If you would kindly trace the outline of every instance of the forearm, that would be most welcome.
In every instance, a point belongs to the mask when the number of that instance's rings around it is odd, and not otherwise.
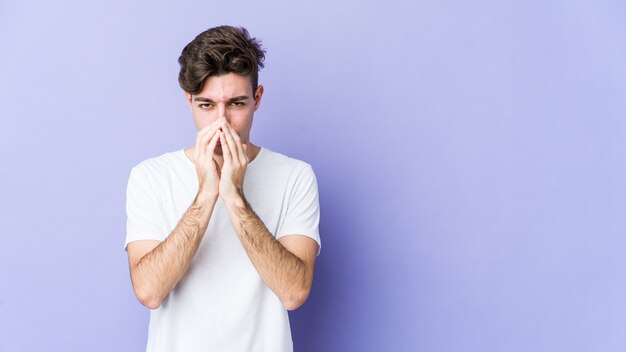
[[[131,271],[133,284],[140,300],[147,306],[154,309],[158,307],[176,285],[189,266],[197,250],[205,232],[216,201],[204,201],[197,196],[179,222],[166,239],[139,260],[133,267]]]
[[[309,290],[307,276],[311,274],[307,272],[307,267],[303,261],[284,247],[270,232],[262,221],[254,212],[243,196],[241,200],[227,205],[230,217],[235,230],[252,263],[266,284],[279,298],[285,307],[293,307],[297,302],[301,302],[304,296],[308,295]]]

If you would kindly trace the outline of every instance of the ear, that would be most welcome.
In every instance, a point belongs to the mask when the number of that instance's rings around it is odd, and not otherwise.
[[[254,99],[255,99],[255,111],[259,108],[262,98],[263,92],[264,94],[264,87],[261,85],[260,84],[257,88]]]
[[[187,92],[184,92],[185,98],[190,108],[192,107],[192,95]]]

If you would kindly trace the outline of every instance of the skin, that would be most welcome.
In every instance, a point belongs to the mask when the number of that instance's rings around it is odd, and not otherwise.
[[[254,112],[259,108],[264,90],[263,86],[259,86],[253,95],[250,77],[229,73],[207,78],[201,92],[196,95],[184,93],[198,131],[194,146],[184,150],[186,155],[195,165],[199,183],[198,193],[181,220],[164,241],[142,240],[129,243],[127,248],[131,278],[136,296],[140,302],[150,309],[156,309],[174,288],[189,266],[204,235],[217,199],[221,198],[226,207],[234,229],[249,258],[265,283],[279,298],[287,310],[295,310],[305,302],[311,290],[318,244],[313,239],[299,234],[286,235],[276,240],[250,206],[243,192],[243,181],[248,163],[256,157],[261,148],[249,142]]]

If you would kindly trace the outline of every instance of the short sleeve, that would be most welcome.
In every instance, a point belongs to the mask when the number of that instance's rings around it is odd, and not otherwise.
[[[164,224],[157,197],[150,185],[147,175],[136,165],[131,171],[128,182],[127,189],[126,207],[127,219],[127,231],[124,249],[126,249],[128,243],[138,240],[164,240],[166,236]]]
[[[308,163],[297,175],[289,196],[287,207],[282,224],[277,233],[277,239],[286,235],[303,235],[314,239],[318,244],[318,256],[321,249],[321,242],[319,232],[320,211],[319,206],[318,188],[316,178],[311,166]]]

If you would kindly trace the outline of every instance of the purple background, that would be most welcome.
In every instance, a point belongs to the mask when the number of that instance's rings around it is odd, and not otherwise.
[[[130,168],[144,159],[193,144],[196,129],[177,83],[178,57],[184,45],[203,29],[220,24],[245,25],[268,48],[266,66],[259,77],[267,90],[251,136],[260,145],[311,162],[318,178],[322,210],[321,233],[323,244],[310,301],[290,315],[296,351],[626,351],[626,37],[626,4],[622,1],[425,1],[419,2],[319,1],[296,5],[291,2],[123,1],[92,2],[0,1],[0,144],[1,156],[0,351],[139,351],[145,348],[149,311],[137,302],[132,292],[125,251],[125,191]]]

